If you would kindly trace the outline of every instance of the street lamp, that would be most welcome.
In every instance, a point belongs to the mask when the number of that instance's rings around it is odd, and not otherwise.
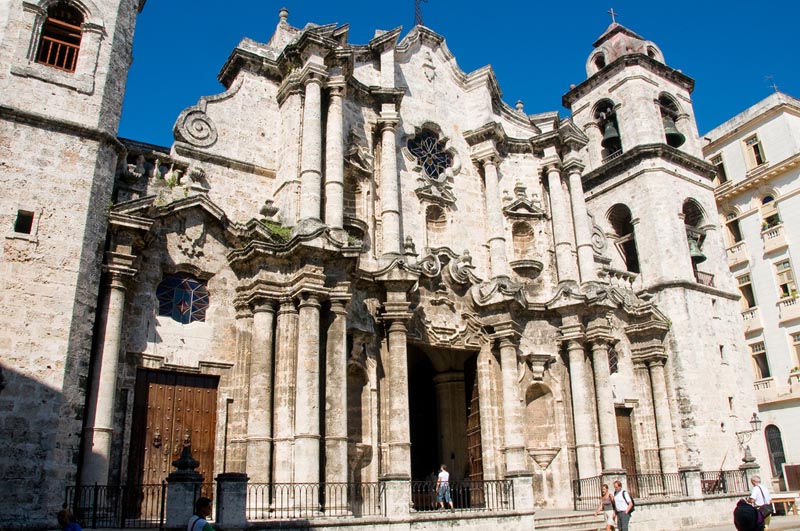
[[[750,463],[755,461],[755,458],[752,456],[749,445],[745,446],[751,439],[753,434],[761,429],[762,423],[761,419],[758,417],[756,412],[754,412],[749,422],[751,426],[751,429],[742,431],[735,432],[739,443],[740,449],[745,449],[745,454],[743,460],[746,463]]]

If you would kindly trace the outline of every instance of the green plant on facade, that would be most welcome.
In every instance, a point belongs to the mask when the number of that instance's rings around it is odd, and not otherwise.
[[[265,219],[260,221],[270,232],[274,236],[278,239],[285,242],[291,240],[291,227],[287,227],[275,222]]]

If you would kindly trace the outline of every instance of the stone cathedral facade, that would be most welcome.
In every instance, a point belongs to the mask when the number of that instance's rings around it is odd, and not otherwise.
[[[735,437],[754,409],[752,378],[743,350],[738,294],[728,270],[713,194],[714,167],[703,161],[691,103],[693,80],[668,65],[658,46],[615,22],[597,40],[586,63],[587,79],[562,97],[571,117],[505,105],[491,67],[462,72],[442,37],[426,27],[378,32],[368,44],[349,44],[347,25],[292,27],[285,9],[269,43],[242,40],[218,73],[225,92],[205,97],[176,117],[173,146],[164,148],[116,138],[135,21],[144,0],[13,0],[0,14],[0,212],[6,232],[0,257],[0,291],[6,310],[0,317],[2,477],[6,484],[0,514],[19,524],[48,521],[69,485],[160,483],[187,442],[208,481],[221,472],[245,472],[253,484],[385,482],[394,489],[393,505],[409,510],[409,480],[425,479],[444,462],[455,479],[512,479],[518,508],[571,508],[571,481],[612,473],[668,473],[691,467],[717,471],[738,466],[742,454]],[[753,454],[764,463],[764,448],[753,444]],[[71,45],[57,52],[48,39]]]

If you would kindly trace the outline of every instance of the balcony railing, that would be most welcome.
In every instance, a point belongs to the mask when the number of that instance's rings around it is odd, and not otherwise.
[[[744,324],[745,333],[749,333],[764,329],[760,316],[760,313],[758,307],[754,307],[746,310],[742,312],[742,316]]]
[[[780,321],[783,322],[796,319],[800,319],[800,305],[798,302],[798,297],[796,295],[781,299],[778,303],[778,305],[780,316]]]
[[[754,381],[754,389],[757,391],[764,391],[768,390],[772,387],[773,383],[773,377],[765,377],[767,378],[762,378]]]
[[[623,153],[622,149],[620,149],[610,154],[606,157],[602,159],[602,164],[605,164],[620,157]]]
[[[482,511],[514,510],[514,502],[513,483],[508,480],[498,480],[476,481],[465,480],[461,481],[450,481],[450,493],[455,509],[459,511]],[[412,493],[412,502],[414,510],[419,512],[437,510],[438,505],[435,481],[412,481],[411,485]]]
[[[762,236],[764,247],[764,253],[767,253],[781,249],[787,246],[787,243],[783,224],[779,224],[764,229],[762,232]]]
[[[53,38],[44,34],[41,38],[41,45],[38,57],[37,62],[70,72],[74,72],[79,52],[80,46]]]
[[[748,261],[747,252],[745,242],[741,241],[727,248],[727,258],[729,267],[735,267],[735,266]]]
[[[714,275],[706,272],[699,271],[695,271],[695,278],[697,283],[710,287],[714,287]]]

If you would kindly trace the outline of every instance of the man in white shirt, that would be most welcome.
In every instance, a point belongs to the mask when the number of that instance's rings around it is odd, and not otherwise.
[[[628,531],[628,525],[630,517],[630,512],[633,507],[633,503],[629,494],[624,489],[623,491],[621,482],[617,480],[613,482],[614,488],[614,508],[616,512],[617,520],[617,529],[620,531]]]
[[[444,509],[444,503],[448,504],[451,511],[454,511],[454,506],[451,498],[449,480],[449,474],[446,470],[446,466],[442,464],[438,475],[435,489],[437,493],[437,499],[440,509]]]
[[[765,531],[768,530],[771,519],[772,509],[772,505],[771,494],[768,488],[762,485],[760,476],[756,475],[753,475],[750,480],[753,487],[750,496],[755,506],[765,517],[764,521],[765,527],[764,526]],[[765,510],[768,506],[770,510],[768,514],[765,515]],[[761,509],[763,505],[765,509]]]

